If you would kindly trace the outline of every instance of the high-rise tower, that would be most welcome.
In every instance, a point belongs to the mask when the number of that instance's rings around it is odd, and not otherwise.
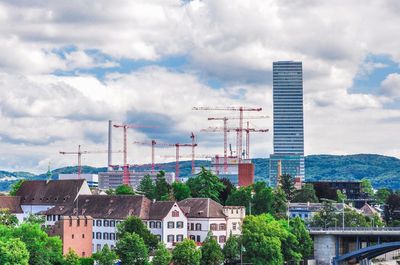
[[[304,136],[303,113],[303,89],[302,62],[286,61],[273,62],[273,141],[274,153],[270,157],[270,185],[276,186],[278,179],[278,163],[280,160],[280,167],[282,174],[289,174],[293,177],[300,177],[301,180],[304,180]]]

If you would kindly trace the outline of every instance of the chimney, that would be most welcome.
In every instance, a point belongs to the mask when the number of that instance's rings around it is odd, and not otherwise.
[[[108,122],[108,166],[107,164],[109,172],[111,170],[112,160],[112,122],[110,119]]]
[[[277,184],[280,185],[280,179],[282,175],[282,161],[280,160],[278,160],[277,165]]]

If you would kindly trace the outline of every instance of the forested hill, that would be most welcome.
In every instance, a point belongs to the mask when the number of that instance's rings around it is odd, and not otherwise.
[[[359,180],[366,178],[370,180],[375,188],[387,187],[393,189],[400,189],[400,160],[396,158],[378,155],[368,154],[359,154],[357,155],[345,155],[341,156],[335,155],[311,155],[306,157],[305,162],[307,180]],[[46,179],[46,173],[37,175],[26,172],[14,172],[0,171],[0,191],[8,190],[11,184],[21,178],[28,179]],[[264,158],[254,159],[256,180],[267,180],[269,168],[269,160]],[[75,167],[67,167],[57,169],[52,171],[53,179],[56,179],[59,173],[73,173],[77,171]],[[180,171],[182,176],[190,175],[191,161],[184,161],[180,163]],[[95,168],[86,166],[82,169],[84,173],[96,173],[107,170],[104,168]],[[160,168],[166,171],[174,171],[175,163],[160,164]],[[196,162],[196,166],[210,167],[209,161],[200,160]],[[139,170],[150,170],[149,166],[145,166]]]

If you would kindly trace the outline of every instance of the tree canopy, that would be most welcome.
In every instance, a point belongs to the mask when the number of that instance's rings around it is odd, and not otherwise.
[[[220,194],[224,189],[224,184],[220,181],[218,177],[210,171],[202,167],[201,171],[195,177],[191,178],[187,181],[187,185],[190,187],[191,193],[193,197],[202,198],[209,198],[215,201],[220,202]]]
[[[204,241],[201,247],[201,265],[219,265],[223,262],[224,258],[222,251],[217,241],[213,238],[212,237],[212,233],[209,233],[207,237]]]
[[[118,257],[116,253],[112,250],[109,248],[107,244],[105,244],[101,251],[99,251],[95,253],[92,255],[94,259],[97,263],[99,265],[114,265]]]
[[[201,252],[200,250],[196,248],[196,245],[193,240],[185,239],[183,241],[177,244],[172,253],[172,260],[174,265],[200,265],[201,256]]]
[[[120,195],[134,195],[135,193],[132,188],[132,187],[126,184],[125,184],[118,186],[115,191],[115,194]]]
[[[314,185],[309,183],[306,183],[300,190],[296,190],[294,194],[294,196],[291,202],[304,203],[310,202],[311,203],[316,203],[318,202],[318,198],[316,195],[315,188],[314,190]]]
[[[176,201],[180,201],[191,197],[191,192],[189,186],[184,183],[180,182],[174,182],[172,185],[173,194]]]
[[[139,185],[138,190],[142,192],[147,198],[151,200],[155,199],[155,186],[152,179],[150,175],[146,174],[142,179]]]
[[[170,197],[171,187],[166,180],[164,171],[160,171],[157,175],[156,179],[155,188],[155,199],[159,201],[165,201],[170,200]]]
[[[170,265],[171,263],[172,258],[172,254],[168,251],[164,244],[160,242],[158,245],[157,249],[156,249],[154,257],[152,261],[152,265]]]
[[[16,238],[13,238],[5,240],[0,239],[0,264],[7,265],[16,265],[14,264],[23,265],[28,265],[29,259],[29,253],[25,245],[20,239]]]
[[[142,238],[138,234],[134,233],[126,233],[116,242],[116,251],[121,261],[121,265],[148,265],[148,249],[145,244]]]
[[[158,240],[156,236],[152,234],[144,224],[141,219],[135,216],[130,216],[118,226],[117,231],[117,237],[122,238],[125,234],[134,233],[141,237],[148,248],[149,250],[153,250],[157,247],[158,243]]]

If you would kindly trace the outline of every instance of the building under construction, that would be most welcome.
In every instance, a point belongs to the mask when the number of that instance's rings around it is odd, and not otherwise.
[[[239,161],[239,159],[235,157],[227,157],[227,163],[225,164],[223,160],[218,157],[214,157],[211,162],[211,171],[217,175],[221,178],[226,178],[230,180],[233,185],[238,186],[248,186],[254,184],[254,172],[255,168],[253,164],[250,159],[244,159]]]

